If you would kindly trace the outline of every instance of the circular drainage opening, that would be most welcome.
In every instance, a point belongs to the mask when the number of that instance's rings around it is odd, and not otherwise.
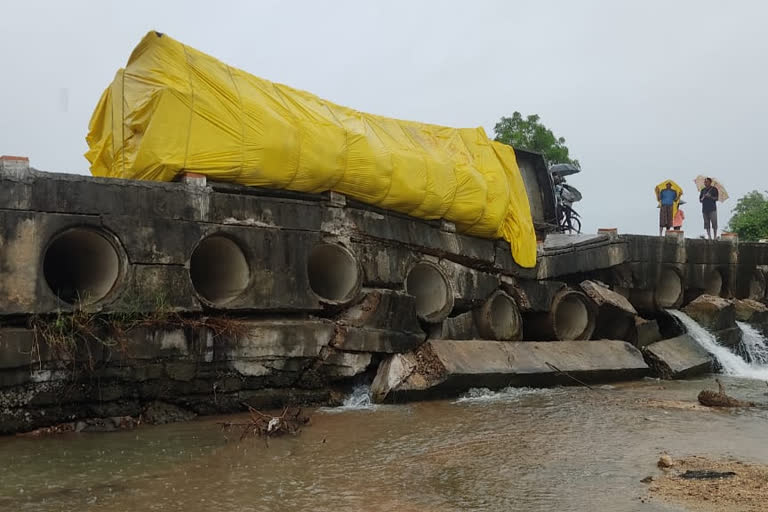
[[[62,301],[72,304],[78,303],[85,304],[96,302],[104,298],[114,287],[120,275],[121,261],[117,248],[110,240],[96,230],[88,228],[73,228],[56,236],[48,246],[44,254],[43,271],[45,279],[49,287]]]
[[[662,271],[658,282],[654,291],[654,298],[657,308],[664,309],[676,307],[680,301],[683,291],[682,279],[676,271],[665,267]]]
[[[497,291],[485,302],[479,312],[479,317],[475,317],[479,333],[483,338],[499,340],[514,340],[518,339],[521,333],[522,321],[518,308],[514,300],[510,296],[503,292]]]
[[[722,275],[720,271],[716,269],[711,269],[706,275],[704,281],[704,293],[710,295],[716,296],[720,296],[722,291],[723,281]]]
[[[562,298],[556,305],[554,313],[554,330],[559,340],[580,340],[589,338],[591,335],[590,328],[592,312],[588,307],[583,297],[579,294],[574,292],[563,295]]]
[[[248,286],[250,278],[250,271],[247,259],[241,247],[227,236],[213,235],[202,240],[195,249],[192,254],[190,262],[190,277],[193,286],[198,295],[206,301],[214,305],[223,305],[239,297]]]
[[[360,268],[357,259],[349,250],[338,244],[323,243],[316,246],[310,252],[308,259],[308,277],[311,289],[317,296],[326,301],[336,303],[351,300],[357,293],[360,286],[361,276]]]
[[[405,282],[405,292],[415,297],[415,307],[417,315],[422,319],[428,322],[439,322],[445,319],[453,308],[453,297],[450,285],[445,275],[438,266],[429,262],[421,262],[414,265],[407,274]]]

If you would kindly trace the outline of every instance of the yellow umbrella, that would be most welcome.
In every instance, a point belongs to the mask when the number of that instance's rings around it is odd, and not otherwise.
[[[672,180],[665,180],[657,185],[655,188],[655,195],[660,206],[660,197],[659,195],[661,191],[666,188],[667,183],[671,184],[671,188],[677,193],[677,197],[673,205],[673,218],[676,214],[683,191],[681,187]]]
[[[715,178],[710,177],[712,180],[712,186],[718,190],[718,201],[722,202],[728,199],[728,194],[726,190],[722,184]],[[698,190],[701,191],[705,187],[704,182],[707,177],[702,175],[700,175],[695,178],[694,182],[696,185]]]

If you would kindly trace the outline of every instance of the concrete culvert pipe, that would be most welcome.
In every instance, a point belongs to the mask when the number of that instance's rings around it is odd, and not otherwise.
[[[596,324],[596,307],[586,295],[579,291],[566,289],[559,292],[554,297],[549,311],[544,313],[531,313],[525,316],[524,321],[525,339],[531,341],[555,340],[560,341],[589,340],[594,332]]]
[[[677,307],[681,302],[684,290],[682,280],[680,274],[676,271],[670,268],[666,268],[662,270],[654,290],[654,302],[657,309],[665,309]]]
[[[481,337],[485,339],[502,340],[511,341],[520,339],[522,332],[522,319],[518,308],[513,298],[501,291],[497,291],[488,298],[481,307],[474,314],[476,326]]]
[[[105,236],[92,228],[73,228],[58,235],[50,243],[45,252],[43,266],[45,280],[52,291],[62,300],[70,304],[81,303],[85,304],[96,302],[104,298],[114,287],[120,275],[121,267],[121,258],[115,245]]]
[[[321,300],[332,303],[343,303],[352,300],[357,294],[361,285],[361,273],[360,266],[354,254],[340,244],[322,243],[312,248],[308,260],[308,276],[311,289]]]
[[[723,280],[721,272],[717,269],[712,269],[706,273],[704,280],[703,287],[704,293],[710,295],[716,296],[720,296],[722,291],[723,284]]]
[[[202,240],[195,249],[192,254],[190,262],[190,276],[193,287],[199,296],[205,301],[216,306],[222,306],[239,297],[248,286],[250,278],[250,271],[247,259],[242,249],[230,238],[220,235],[213,235]]]
[[[435,323],[442,321],[450,314],[454,304],[452,288],[444,273],[439,266],[430,262],[419,262],[410,269],[405,279],[405,292],[415,297],[415,305],[417,316],[426,322]]]
[[[596,317],[594,309],[588,297],[580,292],[568,290],[560,293],[553,302],[552,313],[555,337],[559,340],[589,340],[595,328]]]

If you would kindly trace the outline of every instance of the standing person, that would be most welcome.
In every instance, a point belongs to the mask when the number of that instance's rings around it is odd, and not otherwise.
[[[706,230],[708,239],[717,238],[717,230],[718,226],[717,217],[717,208],[716,204],[719,198],[719,192],[717,188],[713,186],[711,178],[706,178],[704,182],[704,187],[700,192],[700,201],[702,204],[702,210],[705,230]],[[712,229],[710,233],[710,224]]]
[[[680,207],[684,201],[680,201],[677,211],[673,219],[673,229],[677,231],[681,230],[685,217],[685,215],[683,211]]]
[[[668,230],[672,227],[673,221],[673,214],[674,204],[677,198],[677,192],[672,189],[671,183],[667,183],[665,188],[660,191],[657,198],[660,203],[659,235],[662,236],[664,228]]]

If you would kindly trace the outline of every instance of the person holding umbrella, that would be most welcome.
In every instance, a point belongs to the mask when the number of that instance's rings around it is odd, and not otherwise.
[[[655,195],[660,207],[659,216],[659,235],[662,236],[664,229],[669,230],[673,227],[673,220],[677,211],[677,207],[682,194],[682,190],[673,180],[666,180],[655,186]]]
[[[718,226],[717,215],[717,202],[727,200],[727,194],[719,183],[713,183],[713,178],[700,176],[694,180],[700,191],[699,199],[702,205],[702,210],[704,225],[708,239],[716,239]]]

